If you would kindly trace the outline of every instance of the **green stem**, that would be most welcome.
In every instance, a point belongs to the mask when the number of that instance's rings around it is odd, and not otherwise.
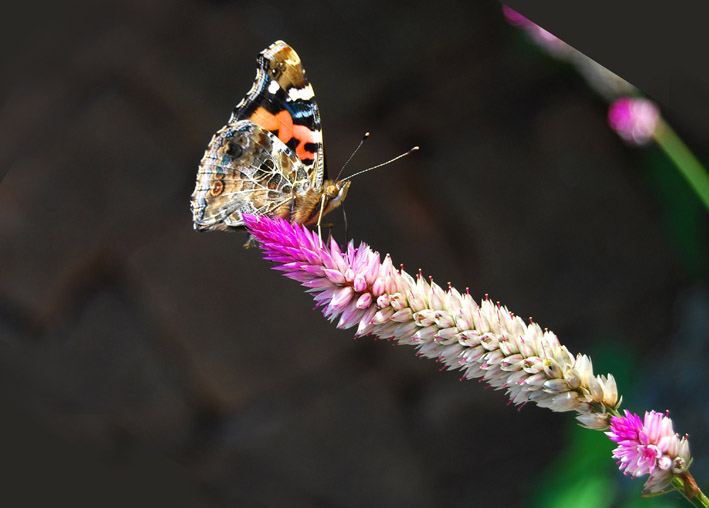
[[[676,490],[681,494],[694,506],[701,508],[709,508],[709,498],[700,490],[691,474],[688,471],[681,475],[674,477],[672,483]]]
[[[682,141],[664,120],[660,119],[653,136],[657,143],[667,155],[676,165],[679,170],[686,179],[709,211],[709,176],[704,168]]]

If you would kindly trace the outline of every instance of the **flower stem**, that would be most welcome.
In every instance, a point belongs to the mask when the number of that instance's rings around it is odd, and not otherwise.
[[[660,118],[653,135],[656,142],[674,163],[704,204],[709,211],[709,176],[704,168],[701,164],[677,135],[665,121]]]
[[[672,483],[676,490],[681,494],[693,505],[700,508],[709,508],[709,499],[701,490],[692,476],[689,471],[685,471],[681,476],[674,476]]]

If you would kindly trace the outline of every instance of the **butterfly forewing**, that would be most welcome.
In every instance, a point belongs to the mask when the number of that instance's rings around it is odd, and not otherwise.
[[[283,41],[277,41],[259,54],[256,79],[250,93],[238,104],[230,119],[230,123],[246,119],[258,124],[273,134],[294,151],[308,171],[312,171],[312,183],[319,187],[326,176],[320,114],[314,98],[314,91],[308,80],[297,53]]]

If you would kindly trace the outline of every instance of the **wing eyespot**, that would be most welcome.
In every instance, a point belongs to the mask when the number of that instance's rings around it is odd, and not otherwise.
[[[224,185],[222,180],[215,180],[211,185],[210,189],[210,193],[214,196],[218,196],[222,193],[224,189]]]

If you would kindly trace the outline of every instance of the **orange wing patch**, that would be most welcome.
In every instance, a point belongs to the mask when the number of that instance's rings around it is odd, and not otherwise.
[[[315,159],[315,153],[305,149],[305,143],[316,143],[315,133],[311,131],[308,127],[301,125],[294,125],[292,117],[288,111],[283,110],[274,115],[261,106],[251,115],[250,120],[269,131],[276,132],[278,137],[283,143],[287,143],[293,138],[299,141],[296,150],[296,154],[301,160],[306,159]]]

